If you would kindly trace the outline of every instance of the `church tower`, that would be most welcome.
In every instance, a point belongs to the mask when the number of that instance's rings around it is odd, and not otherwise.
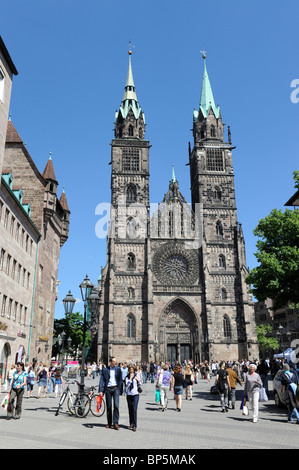
[[[128,73],[123,97],[119,109],[115,115],[115,137],[111,143],[111,214],[109,232],[107,240],[107,264],[102,273],[102,303],[100,307],[100,318],[98,334],[98,357],[106,361],[109,356],[114,355],[120,360],[132,358],[139,359],[146,356],[147,332],[147,231],[149,208],[149,141],[144,140],[145,132],[145,117],[137,99],[131,63],[132,52],[130,47]]]
[[[210,359],[228,358],[247,358],[252,360],[258,358],[257,341],[253,305],[249,291],[249,287],[245,284],[245,278],[248,273],[245,254],[245,244],[241,225],[237,219],[232,152],[231,136],[229,126],[227,141],[224,136],[224,126],[219,106],[215,104],[206,64],[206,56],[203,52],[204,69],[199,109],[193,111],[193,132],[194,142],[193,149],[189,148],[189,155],[192,207],[195,212],[196,205],[200,205],[202,212],[203,234],[199,256],[203,282],[202,313],[203,321],[204,355]]]

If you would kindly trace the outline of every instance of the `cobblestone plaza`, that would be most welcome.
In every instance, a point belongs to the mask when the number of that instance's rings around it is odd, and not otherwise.
[[[243,417],[240,408],[242,388],[238,385],[236,408],[226,413],[221,413],[219,395],[210,395],[210,388],[214,383],[213,377],[210,384],[201,379],[193,388],[193,401],[187,401],[183,396],[182,413],[177,413],[174,399],[171,391],[167,411],[163,414],[160,407],[154,403],[154,384],[148,383],[144,384],[138,407],[138,430],[134,433],[127,428],[129,424],[126,397],[120,396],[120,430],[106,429],[106,414],[100,418],[93,417],[89,412],[86,418],[77,418],[69,415],[66,411],[66,405],[56,418],[55,413],[59,401],[51,392],[45,399],[23,398],[23,411],[21,419],[7,421],[4,409],[0,409],[0,449],[103,449],[103,457],[117,450],[116,455],[147,455],[139,453],[145,449],[155,452],[160,449],[173,455],[178,451],[186,450],[186,455],[191,455],[193,449],[196,453],[201,449],[299,449],[299,425],[287,423],[286,410],[277,408],[272,398],[272,382],[269,383],[269,402],[260,404],[259,419],[256,424],[252,423],[252,417]],[[87,381],[87,385],[98,385],[98,379]]]

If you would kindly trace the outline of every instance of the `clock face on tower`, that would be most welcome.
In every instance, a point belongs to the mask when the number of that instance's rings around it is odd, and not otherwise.
[[[198,278],[199,273],[198,264],[198,257],[195,250],[189,250],[185,249],[183,244],[167,243],[159,247],[154,256],[153,261],[153,270],[156,277],[161,284],[166,285],[187,285],[194,284]]]

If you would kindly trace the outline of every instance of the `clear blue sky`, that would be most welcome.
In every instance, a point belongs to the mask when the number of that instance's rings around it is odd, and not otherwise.
[[[237,147],[233,154],[238,219],[243,225],[246,241],[247,263],[251,269],[256,265],[255,252],[256,240],[252,232],[257,223],[274,208],[284,208],[284,204],[294,192],[292,172],[299,169],[298,160],[299,136],[298,127],[299,105],[291,102],[291,81],[299,78],[298,28],[299,0],[276,1],[204,0],[169,1],[113,0],[11,0],[1,5],[0,33],[19,72],[14,79],[11,102],[12,120],[41,173],[51,151],[60,194],[64,184],[71,213],[70,236],[61,252],[58,278],[61,282],[56,307],[56,318],[63,316],[62,300],[70,288],[75,297],[80,298],[79,285],[87,273],[96,284],[101,265],[106,264],[106,240],[99,240],[94,233],[98,217],[94,210],[99,203],[110,202],[110,143],[113,136],[114,114],[122,99],[128,66],[128,40],[134,45],[132,60],[134,78],[138,100],[145,114],[147,125],[146,139],[150,140],[150,202],[160,202],[168,188],[173,161],[182,194],[190,201],[188,155],[188,142],[192,140],[192,121],[193,107],[198,109],[203,71],[202,48],[207,49],[207,66],[216,104],[220,105],[223,121],[231,127],[233,145]],[[76,308],[82,311],[82,304]]]

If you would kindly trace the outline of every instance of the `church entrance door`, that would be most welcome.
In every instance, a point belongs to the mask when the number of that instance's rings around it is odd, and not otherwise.
[[[169,344],[167,346],[167,362],[174,363],[176,362],[177,358],[177,345]]]
[[[181,362],[182,362],[186,360],[191,359],[191,353],[190,344],[182,344],[180,345],[181,353]]]
[[[166,307],[160,318],[159,353],[159,360],[170,362],[174,362],[177,361],[182,362],[189,359],[195,360],[195,352],[199,347],[199,338],[197,321],[194,313],[188,304],[181,299],[176,299]]]

